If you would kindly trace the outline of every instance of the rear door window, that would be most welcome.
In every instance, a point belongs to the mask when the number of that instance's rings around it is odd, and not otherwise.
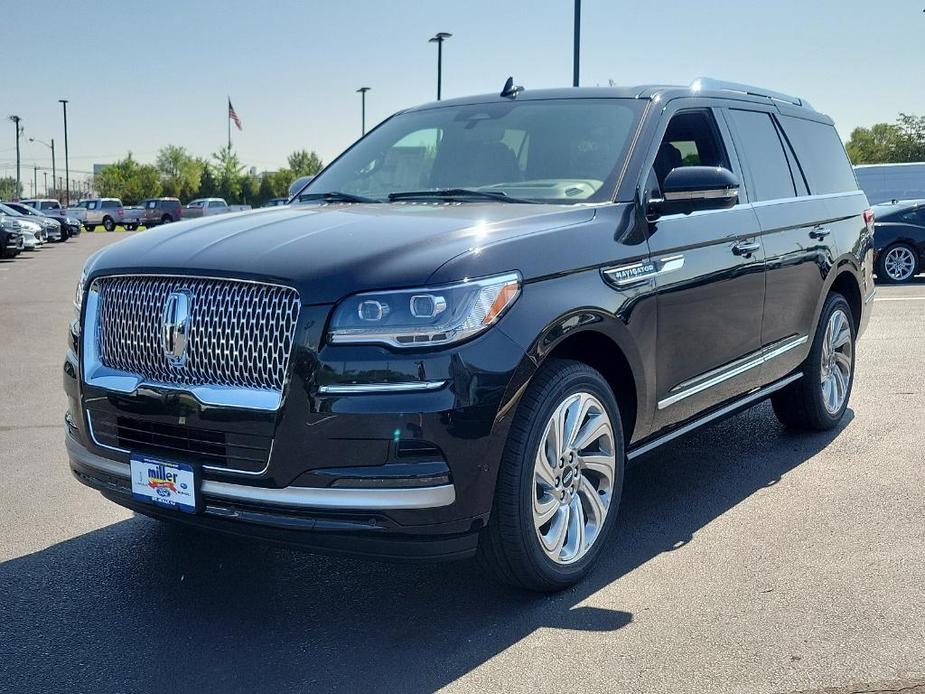
[[[786,135],[793,146],[810,188],[810,192],[815,195],[855,191],[858,187],[854,172],[841,141],[834,127],[828,124],[790,116],[781,116],[780,121]]]
[[[795,197],[796,191],[792,174],[779,134],[770,114],[765,112],[730,109],[728,112],[735,132],[733,136],[749,177],[750,199],[761,201]]]

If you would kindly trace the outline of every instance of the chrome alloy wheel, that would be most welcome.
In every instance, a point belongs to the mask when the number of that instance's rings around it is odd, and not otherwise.
[[[885,271],[889,278],[895,281],[905,281],[911,276],[915,267],[915,258],[911,250],[904,246],[898,246],[889,250],[884,260],[883,265]]]
[[[853,348],[849,318],[843,310],[837,309],[831,314],[826,328],[822,346],[821,383],[823,403],[827,411],[833,415],[838,413],[847,397],[853,366]]]
[[[611,503],[616,465],[613,427],[604,406],[595,396],[584,391],[568,396],[555,410],[546,425],[535,460],[534,471],[533,520],[542,549],[555,563],[570,564],[579,560],[586,554],[601,532]]]

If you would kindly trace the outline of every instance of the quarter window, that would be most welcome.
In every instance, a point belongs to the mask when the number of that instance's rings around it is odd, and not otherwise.
[[[844,148],[834,127],[828,124],[789,116],[781,116],[780,121],[786,135],[795,149],[796,155],[805,174],[812,194],[823,194],[856,191],[858,187],[854,173]]]
[[[729,113],[737,135],[736,142],[742,158],[750,175],[750,198],[757,201],[794,197],[796,193],[790,168],[777,130],[770,114],[762,112],[737,110],[730,110]]]

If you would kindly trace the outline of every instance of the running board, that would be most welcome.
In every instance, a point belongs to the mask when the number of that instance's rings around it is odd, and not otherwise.
[[[727,416],[758,402],[802,377],[802,372],[797,372],[776,382],[758,389],[739,399],[652,440],[629,450],[626,458],[631,461],[677,438],[685,435],[705,425]]]

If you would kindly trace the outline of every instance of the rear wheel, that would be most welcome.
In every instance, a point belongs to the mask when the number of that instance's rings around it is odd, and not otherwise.
[[[902,283],[911,280],[919,271],[918,255],[910,245],[898,243],[886,249],[878,258],[877,269],[878,278],[882,281],[892,283]]]
[[[115,230],[116,225],[113,219],[107,216],[108,217],[104,217],[102,223],[104,228],[107,232],[111,232]]]
[[[477,556],[480,565],[494,578],[508,584],[536,591],[557,591],[577,583],[591,570],[614,526],[622,490],[624,467],[624,442],[618,405],[606,380],[596,370],[576,361],[550,360],[535,377],[518,408],[503,455],[491,517],[480,538]]]
[[[162,224],[167,224],[173,222],[173,221],[172,217],[168,214],[164,214],[160,220]]]
[[[86,225],[86,227],[87,231],[92,232],[94,232],[96,227],[96,225]]]
[[[850,306],[841,294],[833,293],[827,297],[810,352],[802,367],[803,377],[772,396],[773,409],[778,419],[788,427],[804,430],[827,430],[836,426],[842,418],[847,407],[853,383],[855,344],[855,325],[853,321]]]

